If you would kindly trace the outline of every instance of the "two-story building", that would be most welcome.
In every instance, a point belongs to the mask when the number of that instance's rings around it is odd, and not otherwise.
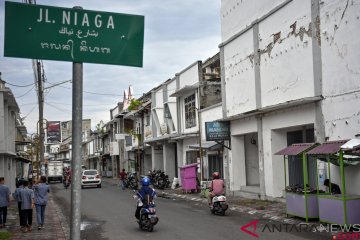
[[[5,177],[5,184],[9,187],[12,192],[15,188],[15,184],[16,178],[28,176],[23,172],[25,171],[23,162],[27,162],[27,155],[23,144],[25,140],[27,132],[20,117],[18,104],[10,88],[6,87],[0,75],[0,176]]]
[[[354,138],[359,134],[360,116],[354,107],[359,104],[358,98],[360,86],[358,79],[360,53],[350,49],[358,49],[360,43],[349,36],[359,35],[358,20],[357,14],[360,10],[358,5],[344,1],[333,0],[325,1],[302,1],[298,0],[249,2],[248,1],[222,0],[221,11],[222,42],[220,46],[220,53],[222,72],[222,95],[223,119],[231,122],[231,150],[225,153],[228,157],[230,181],[230,190],[235,194],[266,198],[274,198],[283,196],[284,184],[284,164],[280,157],[273,154],[279,150],[293,143],[314,142]],[[359,166],[346,169],[348,193],[360,194],[359,184],[354,184],[360,180]],[[301,182],[300,161],[290,161],[287,170],[291,177],[290,183]],[[316,180],[316,161],[310,161],[309,166],[312,178]],[[339,183],[339,177],[331,175],[334,181]]]

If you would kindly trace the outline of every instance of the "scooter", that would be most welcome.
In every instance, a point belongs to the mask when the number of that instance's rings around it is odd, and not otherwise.
[[[228,208],[228,204],[226,202],[226,196],[222,195],[217,195],[212,198],[212,207],[210,209],[212,214],[216,214],[219,215],[224,216],[226,211]]]
[[[145,231],[152,232],[154,227],[158,222],[159,219],[156,215],[156,207],[154,202],[148,195],[147,204],[144,204],[137,194],[133,196],[137,201],[136,207],[142,207],[140,211],[140,217],[138,222],[140,229]]]

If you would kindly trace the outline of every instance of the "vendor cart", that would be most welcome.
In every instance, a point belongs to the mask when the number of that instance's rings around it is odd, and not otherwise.
[[[180,173],[182,190],[186,192],[191,191],[197,191],[197,174],[198,164],[196,163],[192,164],[191,164],[180,167]]]
[[[360,196],[347,194],[345,184],[345,172],[344,170],[345,166],[349,166],[354,165],[360,162],[360,140],[356,139],[351,140],[342,140],[326,142],[308,152],[306,154],[316,156],[317,159],[325,161],[328,163],[328,169],[329,179],[331,183],[330,165],[331,163],[340,167],[341,185],[340,184],[341,194],[331,194],[331,187],[328,194],[322,194],[318,195],[319,215],[320,222],[340,224],[340,225],[351,224],[360,224]]]
[[[303,171],[303,181],[304,191],[296,192],[292,192],[286,191],[286,212],[287,216],[295,216],[303,218],[308,222],[309,219],[316,219],[319,217],[318,210],[318,199],[316,193],[308,193],[307,188],[309,182],[308,171],[307,157],[306,152],[317,146],[315,143],[302,143],[300,144],[294,144],[274,154],[277,155],[284,155],[284,165],[285,185],[285,189],[287,189],[286,185],[287,185],[286,163],[288,159],[288,156],[300,156],[302,161]]]

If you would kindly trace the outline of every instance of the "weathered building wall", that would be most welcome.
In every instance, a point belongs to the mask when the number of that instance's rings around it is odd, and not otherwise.
[[[201,63],[202,62],[195,62],[195,63],[191,65],[187,68],[183,70],[183,71],[179,73],[179,89],[180,89],[185,86],[190,86],[195,84],[199,82],[199,67]]]
[[[320,8],[321,26],[321,47],[323,86],[323,93],[324,97],[323,104],[323,111],[325,122],[325,135],[328,140],[348,139],[356,137],[360,132],[360,83],[359,79],[360,73],[360,43],[359,39],[360,35],[360,30],[359,26],[360,22],[360,1],[325,0]],[[346,186],[347,193],[354,194],[360,194],[360,189],[359,184],[353,184],[360,182],[360,166],[345,167]],[[332,166],[331,171],[331,177],[335,183],[340,183],[339,167]]]
[[[257,127],[255,118],[247,118],[245,119],[236,120],[231,122],[231,143],[232,149],[229,153],[229,157],[230,189],[232,191],[237,191],[241,190],[241,187],[246,186],[246,175],[245,152],[245,134],[257,132]]]
[[[220,77],[219,79],[209,80],[202,82],[200,88],[200,102],[201,104],[200,108],[202,109],[213,105],[221,102],[222,101],[221,88],[221,84]]]
[[[202,141],[206,141],[206,135],[205,126],[205,122],[210,122],[215,121],[221,118],[222,116],[222,108],[221,103],[202,110],[200,110],[200,115],[202,124],[201,129],[201,137]]]
[[[314,85],[312,56],[311,17],[310,1],[298,1],[293,1],[282,8],[259,23],[259,47],[261,56],[259,61],[260,67],[261,89],[261,107],[269,106],[297,99],[314,96]]]
[[[273,197],[281,197],[284,186],[284,167],[283,156],[273,155],[283,148],[287,147],[287,139],[286,134],[291,129],[301,130],[302,127],[307,126],[312,126],[315,121],[315,111],[314,104],[310,104],[272,113],[263,117],[263,135],[264,165],[265,183],[266,195]]]
[[[190,150],[189,145],[192,145],[199,144],[199,138],[195,137],[191,137],[193,138],[189,138],[183,139],[183,141],[182,154],[181,154],[183,158],[180,161],[182,160],[182,164],[179,164],[179,166],[182,166],[187,164],[186,160],[187,156],[186,152],[191,151],[196,151],[198,150],[191,149]]]
[[[161,135],[160,133],[161,125],[164,124],[164,111],[163,92],[163,88],[159,88],[153,92],[152,97],[153,101],[152,102],[152,115],[153,137],[156,137]]]
[[[253,67],[248,57],[253,54],[254,50],[253,43],[253,34],[251,30],[245,32],[245,33],[226,45],[224,49],[224,56],[225,60],[224,65],[224,77],[226,98],[224,99],[226,106],[226,112],[228,117],[256,109],[255,82],[255,75]]]
[[[244,134],[251,132],[255,125],[264,148],[259,148],[260,167],[263,171],[266,196],[276,197],[281,196],[284,187],[283,164],[274,153],[287,145],[286,136],[289,129],[315,128],[315,140],[321,141],[353,138],[360,133],[360,112],[359,108],[360,84],[359,80],[360,68],[360,43],[357,39],[360,35],[359,20],[360,5],[358,1],[347,1],[333,0],[317,1],[313,0],[263,1],[257,2],[249,1],[223,0],[221,10],[222,32],[222,51],[223,87],[224,117],[233,117],[231,121],[232,141],[233,148],[229,154],[230,160],[231,189],[236,190],[244,186],[246,172],[244,168],[245,159],[244,148],[246,144]],[[352,183],[360,181],[360,166],[346,168],[348,192],[359,194],[360,188]],[[240,114],[270,106],[277,106],[277,109],[256,119],[233,120]],[[302,99],[314,101],[313,97],[323,97],[322,102],[300,106]],[[299,105],[286,110],[282,109],[281,104],[286,104],[297,101]],[[332,166],[332,175],[339,184],[339,168]],[[261,156],[264,160],[262,167]]]
[[[197,132],[198,130],[198,112],[195,108],[196,116],[196,124],[195,126],[190,128],[186,128],[185,119],[185,108],[184,99],[189,96],[193,94],[195,94],[195,106],[197,109],[199,105],[198,103],[199,99],[198,98],[198,92],[196,88],[192,89],[194,90],[189,90],[187,93],[182,96],[178,97],[179,103],[178,105],[180,110],[179,109],[180,116],[178,116],[178,120],[180,120],[181,129],[179,129],[178,133],[190,133]],[[196,62],[195,64],[191,65],[180,73],[178,75],[178,90],[186,86],[191,86],[195,84],[199,83],[199,74],[200,76],[199,70],[200,62]]]
[[[173,123],[174,129],[175,127],[174,132],[177,132],[178,124],[177,110],[176,97],[170,97],[171,94],[175,92],[176,88],[176,81],[175,77],[172,81],[167,84],[167,90],[166,94],[168,95],[168,99],[167,104],[168,105]]]
[[[251,24],[255,20],[267,13],[271,9],[287,1],[281,0],[264,0],[260,1],[244,0],[222,0],[221,7],[221,20],[222,24],[221,31],[223,41],[227,40]]]

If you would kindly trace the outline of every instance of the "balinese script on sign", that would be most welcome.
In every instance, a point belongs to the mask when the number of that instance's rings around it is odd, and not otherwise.
[[[5,2],[5,44],[4,55],[11,57],[33,58],[65,61],[99,63],[133,66],[142,66],[144,29],[144,16],[92,11],[79,9],[60,8],[40,5],[33,5],[10,2]]]

